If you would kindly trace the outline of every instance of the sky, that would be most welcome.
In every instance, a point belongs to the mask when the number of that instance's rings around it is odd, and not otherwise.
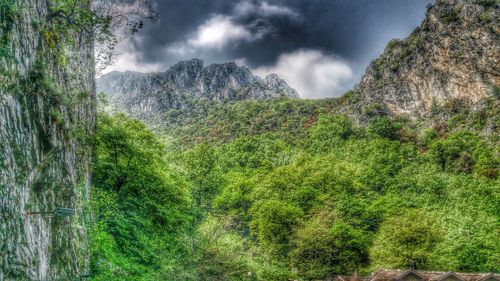
[[[232,61],[249,68],[257,75],[264,77],[271,73],[276,73],[296,89],[303,98],[320,98],[340,96],[358,81],[371,61],[382,53],[388,41],[394,38],[406,38],[425,18],[426,7],[433,0],[152,0],[159,17],[154,23],[147,23],[142,31],[121,42],[117,49],[118,54],[114,63],[103,72],[132,70],[142,72],[153,72],[164,71],[177,62],[194,58],[203,59],[206,65],[213,63],[223,63]]]

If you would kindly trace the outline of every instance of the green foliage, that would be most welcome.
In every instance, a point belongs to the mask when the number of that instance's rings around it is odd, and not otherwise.
[[[161,274],[162,280],[211,280],[248,281],[287,280],[291,278],[297,278],[296,274],[289,271],[284,264],[268,258],[265,253],[254,247],[249,246],[252,242],[246,238],[242,238],[240,234],[234,231],[234,223],[231,217],[211,216],[205,217],[205,219],[191,235],[192,245],[189,249],[188,253],[183,257],[184,263],[169,274]]]
[[[214,207],[217,213],[225,215],[233,219],[234,228],[244,234],[248,234],[248,222],[251,220],[250,209],[252,202],[251,194],[253,183],[248,180],[244,175],[231,175],[232,182],[230,184],[226,185],[222,192],[214,199]]]
[[[349,274],[367,263],[367,241],[366,234],[341,221],[334,223],[332,227],[325,217],[320,216],[306,222],[306,225],[298,230],[294,241],[295,247],[291,254],[293,264],[298,267],[300,274],[308,280],[321,280],[339,273]]]
[[[383,104],[377,103],[370,103],[363,108],[363,114],[369,117],[381,116],[385,115],[387,110],[386,109]]]
[[[197,146],[187,153],[184,162],[187,169],[187,175],[192,184],[191,193],[193,196],[197,206],[205,210],[209,210],[211,206],[211,203],[214,198],[220,191],[223,179],[218,165],[217,164],[218,160],[214,148],[205,143],[204,143]]]
[[[448,271],[498,271],[500,244],[498,238],[499,189],[498,184],[498,146],[478,133],[470,131],[449,132],[444,128],[429,128],[405,118],[374,117],[368,127],[361,127],[342,115],[328,114],[327,103],[279,100],[243,102],[212,107],[204,106],[204,118],[186,110],[185,120],[175,127],[173,120],[183,116],[165,117],[172,134],[166,147],[141,124],[121,116],[100,117],[96,163],[96,185],[93,200],[98,204],[93,266],[99,278],[142,280],[324,280],[339,274],[366,273],[379,268],[407,268],[409,260],[416,260],[421,269]],[[118,189],[116,184],[125,172],[130,180]],[[484,118],[486,127],[495,119],[488,113]],[[450,107],[445,114],[462,114],[461,108],[453,113]],[[485,108],[494,108],[496,103],[490,100]],[[187,140],[192,132],[196,137]]]
[[[328,150],[333,146],[338,145],[339,142],[346,140],[354,133],[353,123],[347,116],[339,115],[320,115],[316,125],[312,128],[311,133],[311,141],[310,145],[312,150],[319,151],[324,151]]]
[[[257,271],[246,252],[247,250],[243,241],[238,234],[231,231],[227,221],[222,221],[210,216],[199,228],[196,234],[196,252],[192,260],[195,264],[195,274],[189,280],[214,280],[212,281],[223,280],[246,281],[259,280]]]
[[[500,259],[500,242],[498,238],[499,223],[498,218],[500,198],[498,195],[498,184],[489,184],[485,181],[470,178],[462,175],[451,179],[449,183],[449,202],[446,207],[449,211],[443,216],[444,226],[446,230],[443,242],[436,248],[436,262],[440,267],[453,268],[463,271],[486,272],[499,272],[498,266]]]
[[[18,8],[14,0],[0,0],[0,59],[10,59],[12,56],[12,52],[11,48],[12,48],[10,40],[11,32],[14,22],[18,12]]]
[[[423,130],[421,134],[420,140],[421,144],[425,146],[429,146],[438,136],[438,134],[436,130],[432,128],[428,128],[424,130]]]
[[[76,44],[87,43],[91,35],[99,43],[106,41],[115,41],[115,36],[112,32],[111,27],[114,18],[111,15],[103,13],[103,11],[92,9],[92,0],[55,0],[49,8],[49,22],[48,29],[44,30],[44,35],[49,43],[52,43],[52,47],[58,43],[64,41],[68,44]],[[79,34],[78,42],[73,40],[74,36],[70,36],[73,32]],[[103,7],[98,7],[102,9]]]
[[[477,3],[486,7],[493,7],[500,4],[500,1],[498,0],[477,0]]]
[[[341,139],[346,140],[353,132],[353,124],[351,120],[347,116],[337,115],[320,115],[318,120],[312,131],[312,138],[316,140],[323,141],[334,141],[337,139]]]
[[[302,212],[301,209],[291,204],[282,202],[278,200],[269,200],[255,207],[252,211],[253,218],[251,225],[252,230],[262,244],[264,248],[279,257],[285,257],[288,252],[291,248],[290,242],[290,235],[292,231],[299,223],[302,216]]]
[[[421,36],[417,33],[413,33],[406,39],[401,41],[396,39],[391,40],[388,44],[387,47],[389,51],[396,52],[396,56],[388,57],[381,61],[381,65],[377,66],[382,69],[387,67],[394,72],[397,72],[404,60],[417,50],[421,46],[422,40]],[[384,85],[378,85],[381,87]]]
[[[392,39],[392,41],[391,39],[387,45],[387,48],[389,48],[389,50],[393,50],[400,42],[400,40],[396,39]]]
[[[496,84],[493,88],[493,95],[496,99],[500,99],[500,86],[496,86]]]
[[[381,137],[389,139],[394,140],[398,138],[398,133],[402,126],[399,123],[395,122],[388,117],[378,117],[370,121],[368,129],[369,134],[375,137]]]
[[[192,216],[189,211],[190,201],[187,193],[185,179],[173,172],[166,170],[167,166],[162,157],[165,153],[163,145],[159,141],[142,123],[129,119],[122,115],[112,117],[101,115],[96,140],[96,155],[93,175],[95,184],[92,195],[92,201],[96,215],[96,222],[92,231],[92,274],[96,280],[158,280],[158,275],[169,274],[168,270],[175,270],[165,266],[178,263],[178,256],[186,252],[186,247],[183,242],[183,238],[191,224]]]
[[[430,261],[434,247],[442,240],[442,232],[439,228],[436,218],[432,215],[420,210],[408,210],[404,215],[391,217],[382,224],[379,232],[373,243],[373,247],[371,251],[372,266],[377,269],[384,268],[403,268],[407,267],[410,261],[416,261],[420,268],[431,268],[432,264]]]
[[[221,150],[221,160],[223,161],[222,165],[227,169],[234,169],[234,170],[250,168],[272,169],[285,163],[289,163],[291,160],[292,149],[290,145],[284,141],[268,134],[257,137],[244,137],[236,139]]]
[[[479,16],[479,20],[484,23],[489,23],[494,19],[495,13],[493,10],[488,10],[490,9],[483,11]]]
[[[381,56],[372,62],[372,68],[374,71],[374,76],[376,80],[381,80],[383,76],[385,68],[387,58],[383,55]]]
[[[430,148],[430,155],[440,166],[444,171],[456,173],[476,173],[493,178],[498,177],[499,165],[498,153],[493,151],[480,137],[470,132],[462,131],[453,134],[443,140],[435,141]]]
[[[339,98],[339,103],[342,104],[354,104],[361,100],[361,94],[358,92],[354,90],[349,90],[343,95]]]
[[[173,136],[184,144],[200,143],[206,141],[210,143],[217,142],[230,142],[240,137],[272,133],[283,140],[300,140],[307,133],[305,128],[312,126],[315,122],[319,114],[329,111],[337,101],[333,100],[312,100],[308,101],[291,99],[284,99],[280,100],[268,100],[264,102],[257,100],[250,100],[224,103],[199,101],[182,110],[171,110],[165,113],[157,123],[161,130]]]
[[[459,19],[459,15],[461,11],[461,9],[460,7],[456,7],[449,10],[445,10],[441,15],[441,20],[442,20],[446,23],[452,23],[458,20]]]

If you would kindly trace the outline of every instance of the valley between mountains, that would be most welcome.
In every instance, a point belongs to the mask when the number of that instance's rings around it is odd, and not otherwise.
[[[163,73],[109,73],[97,80],[98,92],[105,93],[98,138],[95,199],[99,207],[110,212],[96,232],[107,241],[93,249],[97,260],[111,260],[123,267],[133,268],[143,276],[163,275],[166,280],[329,280],[337,274],[363,274],[385,268],[406,268],[415,260],[419,268],[427,270],[496,272],[500,271],[499,210],[499,85],[500,81],[498,3],[483,1],[439,1],[428,10],[426,19],[407,39],[390,41],[383,54],[370,65],[361,81],[350,91],[339,99],[303,100],[285,81],[274,75],[262,79],[255,76],[245,67],[231,63],[206,65],[198,59],[180,62]],[[129,179],[118,191],[111,175],[124,173],[123,164],[112,165],[115,141],[128,148],[120,154],[122,163],[133,163],[126,169]],[[149,180],[161,177],[166,191],[151,190]],[[115,269],[94,263],[95,271],[110,277]],[[147,251],[160,244],[168,251]],[[133,246],[127,242],[130,236],[140,237]],[[151,131],[132,118],[144,122]],[[154,146],[149,145],[148,139],[155,139]],[[136,218],[128,218],[132,209]]]
[[[195,58],[181,61],[161,72],[147,73],[114,71],[95,78],[95,42],[115,42],[110,29],[111,18],[96,12],[92,1],[0,0],[0,227],[0,280],[113,280],[252,281],[335,280],[339,276],[368,277],[381,270],[407,270],[411,266],[424,271],[479,273],[497,280],[500,269],[500,1],[496,0],[439,0],[428,6],[424,21],[406,38],[391,40],[355,86],[339,98],[305,99],[280,75],[256,76],[249,68],[233,62],[210,64]],[[266,1],[260,12],[277,13]],[[136,33],[142,20],[125,26]]]

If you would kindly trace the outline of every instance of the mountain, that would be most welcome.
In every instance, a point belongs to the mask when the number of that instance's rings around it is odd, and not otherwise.
[[[206,71],[200,60],[179,63],[164,74],[112,73],[103,78],[99,90],[107,92],[113,105],[146,122],[149,128],[126,116],[100,114],[95,141],[94,181],[92,201],[96,216],[91,256],[93,280],[214,280],[237,281],[302,280],[335,280],[339,274],[364,276],[390,268],[406,269],[410,261],[415,261],[421,269],[437,271],[499,272],[500,244],[498,239],[499,189],[499,100],[493,93],[497,86],[496,58],[491,48],[496,48],[497,40],[485,27],[467,24],[463,33],[453,26],[477,16],[493,29],[498,0],[477,2],[440,1],[430,9],[425,23],[406,40],[391,42],[383,56],[370,66],[362,82],[343,98],[318,100],[273,99],[261,94],[234,96],[234,88],[253,79],[249,71],[231,64],[210,66]],[[444,43],[439,40],[447,40],[463,50],[463,63],[447,57],[461,53],[452,46],[431,48]],[[437,76],[432,69],[439,66],[443,77]],[[359,123],[340,113],[350,112]],[[442,15],[446,11],[459,11],[457,7],[465,11]],[[408,113],[415,118],[397,118]],[[425,27],[435,21],[439,27]],[[467,85],[459,79],[473,79]],[[465,34],[482,36],[467,39]],[[469,91],[456,90],[460,85]]]
[[[490,97],[499,91],[500,79],[500,29],[499,22],[500,16],[499,1],[493,0],[438,0],[436,4],[429,7],[424,22],[405,40],[393,40],[389,42],[383,54],[371,63],[361,81],[347,97],[351,111],[357,116],[383,113],[393,115],[406,114],[415,117],[427,117],[435,107],[459,101],[472,108],[486,98]]]
[[[133,116],[138,117],[154,116],[169,109],[183,109],[200,100],[211,101],[227,101],[257,99],[274,99],[282,97],[299,98],[298,93],[283,80],[274,74],[269,75],[263,79],[253,75],[248,68],[238,66],[234,63],[214,64],[205,67],[203,61],[199,59],[179,62],[163,73],[154,73],[146,74],[134,72],[114,72],[104,75],[97,80],[97,91],[106,93],[114,106],[119,110],[126,112]]]

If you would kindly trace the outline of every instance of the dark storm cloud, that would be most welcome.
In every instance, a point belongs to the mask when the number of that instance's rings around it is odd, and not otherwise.
[[[133,47],[128,47],[127,52],[134,55],[135,64],[152,64],[163,69],[179,60],[200,57],[209,63],[237,60],[254,69],[263,69],[279,71],[277,64],[293,64],[293,54],[302,59],[321,61],[324,57],[348,66],[353,72],[350,79],[346,73],[343,83],[333,95],[338,95],[338,91],[347,89],[361,74],[371,60],[381,53],[387,41],[396,37],[406,37],[421,21],[425,15],[426,6],[432,0],[255,0],[155,0],[159,18],[157,23],[147,25],[141,33],[133,39]]]
[[[154,6],[158,13],[158,19],[156,23],[146,25],[144,30],[134,38],[135,49],[141,56],[145,63],[164,61],[167,65],[173,62],[165,58],[163,52],[165,48],[171,44],[185,40],[190,33],[194,32],[194,30],[208,19],[215,14],[224,14],[229,13],[233,5],[232,1],[216,0],[205,1],[195,0],[156,0]]]

